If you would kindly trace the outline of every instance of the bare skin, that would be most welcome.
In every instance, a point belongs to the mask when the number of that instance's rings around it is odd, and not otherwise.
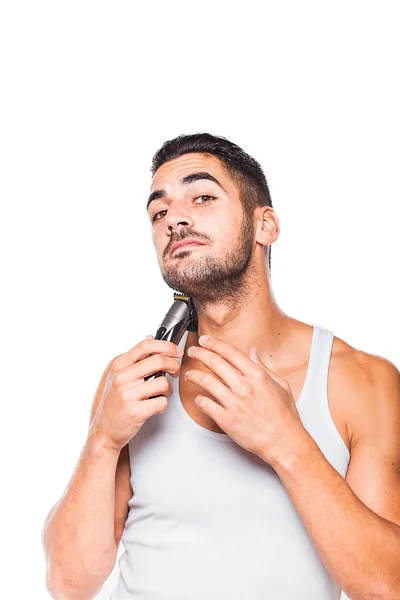
[[[251,248],[252,259],[244,273],[240,273],[240,253],[248,249],[248,240],[237,243],[243,211],[237,186],[230,179],[217,158],[198,154],[188,154],[162,165],[154,175],[150,192],[163,189],[168,193],[165,197],[154,200],[148,208],[149,217],[156,215],[156,221],[151,225],[153,241],[163,278],[173,289],[190,295],[195,298],[198,317],[198,333],[188,332],[180,369],[179,392],[183,406],[192,419],[209,430],[222,433],[221,428],[194,403],[195,395],[204,393],[204,389],[185,379],[185,372],[191,369],[207,370],[203,363],[187,356],[189,346],[198,346],[198,336],[209,334],[237,347],[246,354],[251,346],[256,345],[263,363],[290,383],[294,401],[298,398],[306,377],[312,334],[312,326],[286,315],[278,306],[273,295],[267,262],[266,247],[277,239],[279,232],[279,220],[274,210],[268,206],[255,208],[254,213]],[[374,405],[368,398],[375,385],[379,385],[375,373],[393,372],[393,365],[381,357],[363,352],[335,336],[333,343],[328,375],[328,399],[332,417],[338,431],[350,453],[372,426]],[[120,517],[117,527],[121,534],[127,513],[127,503],[133,492],[129,480],[130,474],[128,453],[125,447],[121,480],[121,492],[117,499]],[[224,191],[214,182],[202,180],[183,185],[180,180],[189,174],[204,171],[210,173],[222,184]],[[188,246],[171,254],[171,244],[186,238],[193,238],[206,243],[201,246]],[[354,483],[355,490],[363,486],[350,464],[347,480]],[[216,286],[215,271],[223,275]],[[208,201],[207,195],[213,196],[216,200]]]
[[[187,349],[193,345],[198,346],[198,337],[203,334],[209,334],[235,346],[247,354],[251,346],[257,345],[262,362],[290,383],[294,399],[298,399],[306,374],[313,327],[285,315],[277,304],[273,295],[267,260],[267,247],[279,237],[279,220],[274,210],[267,206],[255,208],[253,222],[246,225],[250,233],[244,242],[238,243],[238,233],[241,229],[243,210],[238,189],[216,157],[193,153],[182,156],[161,166],[153,177],[151,191],[165,189],[167,195],[152,202],[148,208],[149,217],[157,216],[152,225],[153,242],[163,277],[172,288],[195,297],[198,316],[198,333],[189,332],[182,362],[179,389],[182,403],[188,413],[196,422],[213,431],[222,432],[219,426],[194,403],[195,396],[204,392],[193,383],[185,380],[184,373],[190,369],[208,370],[203,364],[187,356]],[[342,394],[335,391],[335,378],[330,377],[329,392],[332,415],[346,445],[350,450],[350,439],[342,404]],[[189,184],[181,184],[180,179],[192,173],[207,171],[221,183],[223,190],[215,183],[207,180],[195,181]],[[351,354],[351,347],[335,337],[333,347],[330,372],[335,371],[334,360],[345,352]],[[206,242],[205,246],[187,246],[171,255],[170,250],[173,242],[188,238]],[[245,260],[240,260],[250,247],[251,259],[243,273],[238,273]],[[202,193],[217,198],[211,202],[196,203]],[[215,270],[225,276],[213,282]]]
[[[162,165],[153,177],[148,211],[155,250],[163,278],[170,287],[194,298],[198,316],[198,333],[188,333],[180,370],[178,361],[174,373],[179,376],[179,390],[183,406],[195,422],[211,431],[222,432],[214,417],[230,427],[226,414],[213,400],[219,400],[190,380],[196,371],[207,372],[204,349],[198,348],[193,357],[188,355],[189,347],[199,347],[199,335],[208,334],[220,341],[213,348],[231,345],[249,357],[254,347],[258,348],[258,361],[284,382],[286,393],[296,402],[304,384],[310,353],[312,326],[286,315],[277,304],[273,295],[268,264],[268,250],[279,234],[279,219],[270,206],[258,206],[249,214],[243,210],[238,187],[216,157],[190,153]],[[297,428],[290,428],[292,448],[277,445],[277,453],[268,455],[261,428],[261,444],[252,450],[274,467],[309,532],[324,563],[343,589],[353,597],[364,597],[367,590],[379,597],[394,597],[393,591],[400,588],[400,503],[400,372],[389,360],[358,350],[335,336],[328,371],[328,401],[334,423],[351,455],[345,481],[326,459],[315,442],[302,425],[297,412],[292,407],[290,415]],[[115,517],[102,540],[104,552],[95,551],[90,559],[98,573],[88,583],[86,573],[78,574],[86,591],[96,593],[115,562],[132,494],[128,443],[119,451],[108,447],[106,429],[99,440],[94,426],[77,468],[75,486],[92,471],[94,484],[100,489],[107,502],[97,506],[103,517]],[[103,373],[92,405],[91,424],[102,417],[102,411],[97,414],[112,360]],[[72,501],[59,525],[68,533],[68,514],[73,524],[83,505]],[[248,432],[253,432],[251,416],[267,407],[261,394],[249,413]],[[197,242],[171,252],[172,245],[189,238]],[[109,437],[128,439],[118,428]],[[80,562],[70,558],[71,569],[79,571]],[[59,586],[65,588],[64,571],[59,573]],[[194,400],[205,394],[212,400],[204,398],[200,408]],[[80,541],[90,549],[90,535]],[[115,460],[115,490],[107,495],[114,477]],[[114,534],[115,544],[109,540],[109,529]],[[48,554],[54,536],[49,535]],[[204,173],[214,178],[217,182],[204,178]],[[313,491],[304,481],[310,479]],[[53,576],[52,589],[58,583]],[[184,377],[191,370],[190,379]],[[90,525],[95,532],[93,518]],[[197,382],[206,382],[197,376]]]
[[[381,358],[358,350],[335,336],[333,344],[328,375],[328,401],[333,420],[348,450],[352,454],[352,445],[356,444],[363,429],[367,427],[369,419],[363,396],[360,392],[360,382],[369,381],[375,365],[381,362]],[[295,354],[297,358],[296,362],[287,363],[287,353],[283,347],[281,364],[276,358],[273,369],[279,375],[287,380],[290,384],[294,400],[297,401],[305,379],[309,356],[312,332],[312,326],[295,320],[297,334]],[[179,372],[179,392],[183,406],[192,419],[210,431],[223,432],[219,426],[194,403],[194,399],[197,394],[204,393],[203,389],[184,379],[185,371],[194,368],[208,370],[203,364],[187,355],[187,349],[193,345],[198,346],[198,333],[189,332],[187,338]],[[128,502],[134,493],[130,481],[131,475],[129,459],[128,444],[121,450],[116,473],[115,508],[115,541],[118,548],[128,514]],[[102,395],[103,388],[100,384],[92,406],[92,420]]]
[[[343,360],[343,356],[346,352],[348,361],[352,353],[355,359],[356,350],[335,335],[332,350],[328,379],[328,395],[330,408],[334,422],[347,448],[351,450],[351,443],[347,423],[345,405],[343,401],[343,386],[340,374],[340,364]],[[188,348],[193,345],[198,345],[198,333],[190,332],[187,337],[180,373],[179,386],[179,393],[183,406],[192,419],[202,426],[214,432],[225,433],[222,429],[193,402],[197,394],[204,394],[204,389],[189,381],[185,380],[185,372],[192,369],[199,369],[208,372],[207,367],[186,355]],[[299,360],[290,364],[285,361],[271,368],[280,376],[289,382],[294,400],[297,401],[305,380],[309,357],[313,328],[308,324],[293,320],[297,331],[296,338],[296,354]]]

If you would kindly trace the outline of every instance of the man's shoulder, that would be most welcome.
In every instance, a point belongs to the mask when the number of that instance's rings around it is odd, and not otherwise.
[[[380,355],[367,352],[353,346],[335,335],[333,343],[331,360],[333,369],[338,377],[340,377],[343,385],[355,386],[359,390],[361,386],[368,389],[377,385],[381,385],[383,381],[395,381],[399,376],[399,371],[397,366],[390,360]]]
[[[345,420],[350,441],[353,447],[360,437],[372,427],[381,407],[382,410],[390,410],[390,403],[396,402],[399,398],[400,388],[400,372],[396,365],[386,357],[364,351],[351,345],[335,335],[333,342],[329,373],[329,380],[330,393],[335,399]]]

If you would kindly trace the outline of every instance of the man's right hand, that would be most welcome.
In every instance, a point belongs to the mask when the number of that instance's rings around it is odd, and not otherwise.
[[[172,387],[166,376],[161,376],[145,381],[144,377],[160,371],[168,372],[175,377],[179,377],[180,365],[177,359],[182,355],[181,349],[171,341],[152,339],[148,337],[137,344],[131,349],[114,360],[107,378],[104,391],[96,413],[90,428],[98,434],[105,445],[119,451],[126,445],[150,416],[164,412],[168,405],[168,398],[172,392]]]

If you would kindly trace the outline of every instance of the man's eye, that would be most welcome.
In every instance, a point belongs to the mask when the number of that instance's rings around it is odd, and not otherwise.
[[[158,217],[156,216],[164,212],[166,212],[166,208],[165,210],[159,211],[152,216],[151,218],[151,222],[152,222],[160,220],[160,219],[155,218]],[[196,200],[199,198],[208,198],[212,200],[213,200],[216,198],[210,195],[204,195],[204,194],[195,198],[194,200]],[[204,202],[200,203],[203,204],[203,203]]]

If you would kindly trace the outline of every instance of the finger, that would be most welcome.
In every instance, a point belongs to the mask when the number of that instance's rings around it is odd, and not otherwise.
[[[180,365],[177,358],[169,357],[159,354],[158,354],[153,357],[148,357],[132,365],[130,365],[118,371],[114,378],[114,382],[119,385],[121,385],[136,380],[142,381],[143,378],[150,374],[154,374],[161,371],[171,374],[171,376],[176,377],[179,373],[180,369]]]
[[[193,382],[204,389],[210,394],[215,397],[220,404],[225,407],[231,405],[234,398],[231,390],[220,381],[211,373],[205,373],[197,369],[193,369],[186,372],[185,379]]]
[[[172,395],[172,387],[171,383],[166,376],[162,376],[157,378],[144,382],[140,379],[140,385],[131,389],[135,392],[135,399],[141,401],[148,399],[150,399],[159,395],[168,396]]]
[[[157,396],[156,398],[152,398],[143,400],[137,408],[136,411],[137,416],[145,420],[154,414],[159,414],[164,412],[168,406],[168,398],[165,396]]]
[[[144,339],[127,352],[115,359],[114,363],[114,369],[117,371],[135,363],[151,354],[159,353],[160,354],[164,354],[168,356],[181,357],[182,355],[182,350],[175,344],[167,340]]]
[[[205,342],[201,342],[202,336],[200,336],[199,343],[203,347],[216,353],[221,356],[244,376],[248,375],[255,376],[259,369],[252,360],[237,348],[220,340],[210,336]]]
[[[195,346],[190,348],[190,357],[203,363],[208,369],[214,373],[222,380],[224,384],[230,388],[232,392],[243,386],[244,380],[243,375],[224,358],[216,353],[204,348]]]
[[[219,405],[211,399],[205,396],[201,395],[197,395],[194,400],[195,404],[206,414],[209,416],[216,422],[219,427],[225,431],[226,425],[226,409]]]

